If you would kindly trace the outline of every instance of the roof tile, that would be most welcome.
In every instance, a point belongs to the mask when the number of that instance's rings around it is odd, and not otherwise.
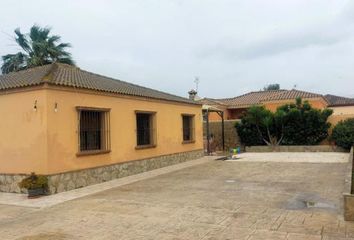
[[[42,66],[29,69],[4,75],[0,75],[0,90],[6,90],[16,88],[39,85],[45,83],[53,85],[72,87],[80,88],[113,93],[143,97],[157,99],[194,104],[200,104],[189,99],[152,89],[133,84],[119,80],[92,73],[70,65],[54,63],[49,65]]]
[[[247,108],[253,105],[261,104],[266,101],[271,101],[295,99],[298,97],[305,98],[313,98],[324,97],[320,94],[313,93],[292,89],[294,90],[270,90],[251,92],[233,98],[215,99],[206,98],[202,99],[207,103],[213,102],[214,104],[225,105],[228,109],[237,108]]]
[[[271,96],[266,97],[261,100],[262,102],[267,101],[280,100],[295,99],[299,97],[304,98],[313,98],[324,97],[320,94],[319,94],[308,92],[293,89],[291,90],[285,91],[279,94]]]
[[[354,105],[354,100],[353,98],[349,98],[337,96],[336,95],[326,94],[325,97],[329,103],[329,106],[339,106]]]
[[[267,91],[260,91],[247,93],[243,95],[232,98],[220,99],[215,99],[215,101],[218,101],[224,103],[222,104],[228,105],[228,108],[236,108],[245,107],[245,108],[250,106],[260,104],[263,99],[269,97],[277,95],[282,93],[287,90],[269,90]]]

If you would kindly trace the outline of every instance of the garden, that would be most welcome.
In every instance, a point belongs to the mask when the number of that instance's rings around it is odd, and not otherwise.
[[[317,145],[327,141],[331,144],[334,144],[347,150],[349,150],[354,143],[354,119],[348,119],[340,122],[332,128],[331,124],[328,120],[332,113],[332,109],[327,109],[321,110],[313,108],[308,102],[298,98],[294,103],[281,105],[274,113],[262,106],[252,106],[235,126],[242,143],[246,146],[253,146],[266,145],[270,146],[289,145]]]

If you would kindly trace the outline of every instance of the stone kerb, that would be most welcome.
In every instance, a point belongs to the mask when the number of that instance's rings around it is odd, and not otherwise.
[[[346,171],[345,180],[345,184],[343,196],[344,202],[344,219],[347,221],[354,221],[354,205],[353,184],[352,182],[353,178],[353,163],[354,151],[354,147],[352,147],[349,155],[349,159]]]

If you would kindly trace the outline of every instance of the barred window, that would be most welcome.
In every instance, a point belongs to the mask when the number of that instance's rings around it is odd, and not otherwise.
[[[151,146],[155,145],[155,141],[154,120],[155,115],[154,113],[146,112],[136,112],[136,126],[137,142],[137,146]]]
[[[78,133],[79,141],[79,153],[96,152],[105,152],[110,150],[110,143],[109,120],[109,110],[103,109],[98,109],[78,108],[79,120],[79,129]]]
[[[183,142],[193,142],[194,140],[194,115],[182,115],[183,131]]]

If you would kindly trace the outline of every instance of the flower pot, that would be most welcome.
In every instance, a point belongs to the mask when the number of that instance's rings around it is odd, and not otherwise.
[[[45,194],[44,188],[36,188],[34,189],[28,189],[28,198],[36,198],[41,196]]]

